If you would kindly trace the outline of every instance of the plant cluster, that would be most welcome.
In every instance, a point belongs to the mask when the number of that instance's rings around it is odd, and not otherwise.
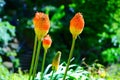
[[[86,0],[79,0],[61,1],[57,2],[56,0],[50,1],[43,1],[35,0],[37,1],[21,0],[18,1],[14,0],[1,0],[0,3],[1,4],[0,9],[0,16],[1,16],[0,20],[6,20],[16,27],[17,37],[20,40],[20,46],[25,39],[27,37],[31,38],[28,40],[33,40],[33,35],[29,35],[29,34],[33,32],[28,31],[30,30],[26,31],[26,28],[33,28],[32,19],[31,21],[33,14],[37,11],[42,11],[48,14],[51,20],[51,26],[50,31],[49,33],[54,41],[53,46],[53,48],[51,48],[51,52],[54,53],[59,50],[63,50],[62,52],[66,53],[61,56],[64,57],[60,60],[66,60],[67,53],[68,53],[70,48],[71,42],[71,37],[69,34],[69,30],[67,29],[69,21],[76,11],[77,12],[82,12],[86,21],[86,26],[84,30],[83,35],[79,36],[82,38],[80,42],[78,41],[77,41],[75,53],[74,55],[76,58],[75,63],[76,61],[78,65],[79,64],[82,58],[86,57],[86,61],[91,64],[94,60],[98,59],[100,63],[106,64],[107,63],[111,64],[111,60],[109,59],[105,60],[104,56],[112,56],[113,54],[111,55],[106,54],[104,55],[103,52],[106,51],[110,50],[114,48],[115,53],[120,54],[116,52],[119,47],[119,35],[120,31],[119,27],[120,22],[119,18],[120,14],[119,13],[120,9],[119,7],[120,1],[118,0],[117,1],[113,0],[106,0],[108,1],[102,0],[98,1],[98,3],[94,0],[90,1]],[[112,62],[119,62],[119,58],[116,57]],[[23,37],[23,34],[27,34],[28,32],[28,35],[25,35]],[[51,60],[47,60],[47,63],[51,62],[49,61]],[[29,44],[33,42],[33,41],[30,42],[26,44]],[[61,38],[58,36],[63,36],[63,38]],[[80,57],[77,57],[79,53],[82,53],[78,56]],[[49,54],[47,55],[51,58],[52,58]],[[59,38],[59,42],[57,41]],[[60,45],[59,47],[56,45]],[[110,53],[111,54],[111,51],[109,51]],[[22,53],[21,51],[20,56]],[[23,50],[23,48],[20,49]],[[58,34],[56,35],[53,34]]]
[[[119,20],[120,13],[119,15],[120,9],[120,1],[108,0],[107,1],[103,0],[98,1],[98,3],[94,0],[91,1],[87,0],[74,0],[62,1],[58,3],[56,0],[50,1],[43,1],[37,0],[33,1],[27,0],[1,0],[0,3],[0,17],[1,15],[0,22],[0,56],[2,56],[4,62],[4,56],[8,56],[11,60],[17,64],[15,67],[18,67],[18,60],[15,59],[15,56],[18,55],[18,56],[24,54],[23,57],[27,52],[28,51],[22,52],[23,49],[30,51],[24,47],[20,48],[21,54],[16,54],[18,43],[16,37],[19,39],[20,43],[20,47],[24,42],[26,46],[26,43],[30,45],[29,47],[31,47],[31,43],[33,44],[32,38],[33,40],[34,35],[31,35],[32,32],[27,29],[32,29],[33,27],[34,26],[35,36],[34,48],[33,52],[32,61],[30,72],[25,79],[27,78],[32,79],[62,79],[63,77],[67,79],[76,79],[74,80],[81,79],[91,79],[92,77],[92,80],[100,78],[110,80],[114,79],[114,78],[119,79],[119,72],[114,72],[115,71],[119,70],[118,65],[113,66],[114,64],[111,63],[116,63],[120,62],[120,36],[119,38],[120,30],[120,18]],[[88,69],[89,70],[85,70],[81,67],[77,73],[76,68],[81,66],[78,65],[73,67],[70,67],[70,61],[72,57],[73,54],[75,57],[75,63],[80,64],[82,58],[85,58],[87,64],[91,64],[92,62],[92,65],[87,67]],[[84,35],[78,36],[82,31],[83,27],[80,28],[80,32],[78,26],[76,31],[75,27],[72,26],[76,26],[82,23],[82,21],[75,17],[71,18],[74,14],[76,12],[82,12],[82,15],[83,13],[86,24],[83,34]],[[53,60],[52,65],[52,72],[50,68],[48,69],[49,65],[47,66],[48,71],[46,72],[45,66],[46,67],[45,63],[47,64],[51,62],[52,56],[55,52],[57,54],[56,55]],[[69,59],[67,64],[62,63],[62,65],[59,65],[60,59],[61,56],[63,61],[67,60],[68,52],[69,54],[70,45],[72,46],[71,47]],[[101,63],[108,66],[112,64],[112,67],[109,69],[109,68],[104,69],[102,65],[94,63],[96,59]],[[36,11],[41,11],[46,13],[46,14],[42,13],[37,12],[33,20],[34,25],[33,25],[31,20],[33,15]],[[38,59],[39,59],[43,62],[40,63],[39,69],[40,67],[42,71],[37,74],[37,68],[39,63]],[[70,31],[72,34],[73,41],[70,35],[69,36],[68,24],[70,20]],[[43,57],[43,61],[41,55],[42,50],[40,50],[42,44],[44,50]],[[18,73],[18,74],[12,75],[17,78],[20,76],[22,77],[23,74]],[[109,74],[113,72],[106,71],[112,69],[115,74]],[[1,75],[4,74],[10,75],[9,74],[9,73],[6,69],[6,73],[1,73]],[[2,72],[5,68],[2,65],[1,70]],[[81,78],[75,77],[79,75],[79,76],[83,75],[82,76]],[[81,21],[81,23],[76,23],[77,21]],[[74,45],[75,47],[74,54],[73,53]],[[80,37],[83,38],[79,42]],[[45,15],[44,18],[40,15]],[[45,26],[45,28],[41,27],[39,26]],[[63,54],[60,53],[61,49]],[[80,69],[82,74],[79,73]],[[15,33],[15,31],[17,33],[17,37]],[[75,42],[77,42],[76,46],[75,46]],[[117,70],[113,69],[117,67]],[[48,57],[49,58],[46,58],[46,54]],[[79,39],[76,38],[77,35]],[[72,76],[74,75],[74,72],[76,76]],[[46,16],[47,13],[49,16],[48,18],[47,14]],[[53,53],[51,54],[47,54],[48,53]],[[71,41],[72,41],[72,45],[71,45]],[[115,77],[113,78],[111,79],[111,77]],[[8,79],[7,77],[5,80]],[[49,19],[50,16],[50,21]],[[48,34],[49,31],[49,36]],[[52,43],[52,48],[51,46]],[[3,76],[6,77],[5,75]]]
[[[50,36],[48,35],[47,34],[49,30],[50,26],[50,21],[48,15],[45,14],[41,12],[37,12],[35,15],[34,19],[33,17],[33,21],[35,28],[34,26],[35,34],[35,38],[34,47],[32,59],[31,67],[30,67],[29,80],[33,80],[35,77],[38,64],[39,55],[40,53],[41,43],[42,41],[43,45],[42,43],[44,50],[44,55],[42,63],[41,74],[39,75],[41,75],[40,79],[43,80],[44,78],[44,68],[46,56],[48,48],[52,47],[51,46],[52,41]],[[70,61],[72,57],[74,49],[75,43],[75,41],[80,33],[82,32],[84,27],[84,22],[85,24],[83,17],[81,13],[76,13],[74,17],[71,19],[70,24],[70,31],[72,35],[72,39],[73,39],[71,48],[68,60],[65,71],[63,78],[63,80],[67,79],[66,78],[70,63]],[[52,66],[52,70],[53,70],[50,80],[52,80],[54,73],[54,72],[58,70],[58,68],[60,60],[61,52],[58,52],[54,59],[53,58]]]

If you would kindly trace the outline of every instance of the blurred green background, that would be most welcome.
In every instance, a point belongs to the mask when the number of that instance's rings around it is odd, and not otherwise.
[[[87,64],[91,64],[97,61],[102,64],[106,66],[111,64],[114,63],[120,63],[120,1],[118,0],[0,0],[0,55],[4,63],[5,62],[12,62],[14,67],[17,69],[20,66],[24,70],[28,70],[30,65],[33,45],[34,39],[34,29],[33,31],[34,26],[32,20],[36,12],[43,12],[49,15],[51,21],[51,25],[49,33],[52,38],[53,43],[51,47],[48,51],[46,62],[46,66],[51,63],[53,57],[57,51],[62,51],[61,62],[65,61],[66,62],[68,57],[71,46],[71,43],[72,39],[71,34],[69,31],[69,24],[70,20],[77,12],[81,12],[84,17],[85,22],[85,26],[83,32],[79,36],[77,39],[73,56],[74,56],[75,60],[72,62],[80,65],[83,58],[84,58]],[[39,62],[39,69],[41,66],[41,64],[43,56],[43,49],[42,49]]]

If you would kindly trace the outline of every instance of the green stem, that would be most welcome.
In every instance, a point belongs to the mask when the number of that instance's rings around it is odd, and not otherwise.
[[[41,80],[43,80],[43,75],[45,62],[47,51],[47,49],[44,49],[44,55],[42,63],[41,74]]]
[[[52,74],[50,80],[52,80],[53,76],[53,75],[55,71],[53,69]]]
[[[33,71],[33,76],[32,80],[34,80],[37,69],[39,57],[41,45],[41,41],[42,40],[38,41],[38,46],[36,56],[35,63]]]
[[[34,45],[34,46],[32,58],[32,62],[30,68],[29,79],[28,80],[32,79],[31,78],[32,72],[33,72],[33,68],[35,60],[35,55],[37,43],[37,36],[35,34]]]
[[[70,61],[72,57],[75,44],[75,42],[76,38],[73,38],[72,43],[71,49],[70,52],[69,57],[66,68],[65,73],[63,79],[64,80],[65,80],[67,73],[69,67]]]

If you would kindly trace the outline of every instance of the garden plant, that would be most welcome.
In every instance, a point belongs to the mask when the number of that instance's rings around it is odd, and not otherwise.
[[[43,59],[41,73],[41,78],[39,79],[43,80],[44,76],[44,70],[45,60],[48,48],[51,47],[52,40],[51,39],[49,35],[46,34],[48,33],[50,26],[50,21],[48,15],[45,14],[41,12],[37,12],[35,15],[34,19],[33,19],[35,34],[36,34],[35,37],[34,48],[33,53],[31,66],[29,76],[29,80],[31,80],[35,79],[37,67],[38,65],[39,53],[40,55],[41,42],[43,42],[44,53],[44,57]],[[84,20],[82,14],[78,12],[79,13],[76,13],[74,17],[71,19],[70,24],[70,31],[72,35],[73,40],[72,43],[71,49],[68,60],[65,72],[63,79],[64,80],[65,80],[66,76],[67,76],[67,72],[69,68],[71,58],[72,58],[73,53],[75,44],[75,40],[76,40],[78,35],[83,31],[84,25]],[[54,58],[53,64],[55,68],[53,68],[53,72],[51,76],[51,80],[52,80],[52,77],[54,73],[54,71],[57,71],[60,60],[60,59],[60,52],[56,58],[59,58],[59,60],[55,59]],[[38,41],[38,45],[37,43]],[[54,61],[56,60],[56,62]]]
[[[0,80],[120,80],[120,13],[119,15],[120,9],[120,0],[74,0],[25,0],[0,0]]]

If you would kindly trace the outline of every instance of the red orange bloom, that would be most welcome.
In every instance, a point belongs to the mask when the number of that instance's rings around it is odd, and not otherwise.
[[[34,19],[33,17],[33,21],[35,28],[34,27],[35,32],[36,36],[37,34],[38,39],[42,39],[48,32],[50,27],[50,21],[48,15],[45,14],[41,12],[37,12],[35,15]]]
[[[46,49],[50,48],[52,41],[50,36],[48,35],[44,37],[43,41],[43,45],[44,49]]]
[[[76,13],[74,17],[71,19],[70,24],[70,32],[72,33],[73,37],[73,38],[77,38],[77,37],[82,31],[84,27],[84,21],[83,17],[81,13]]]

